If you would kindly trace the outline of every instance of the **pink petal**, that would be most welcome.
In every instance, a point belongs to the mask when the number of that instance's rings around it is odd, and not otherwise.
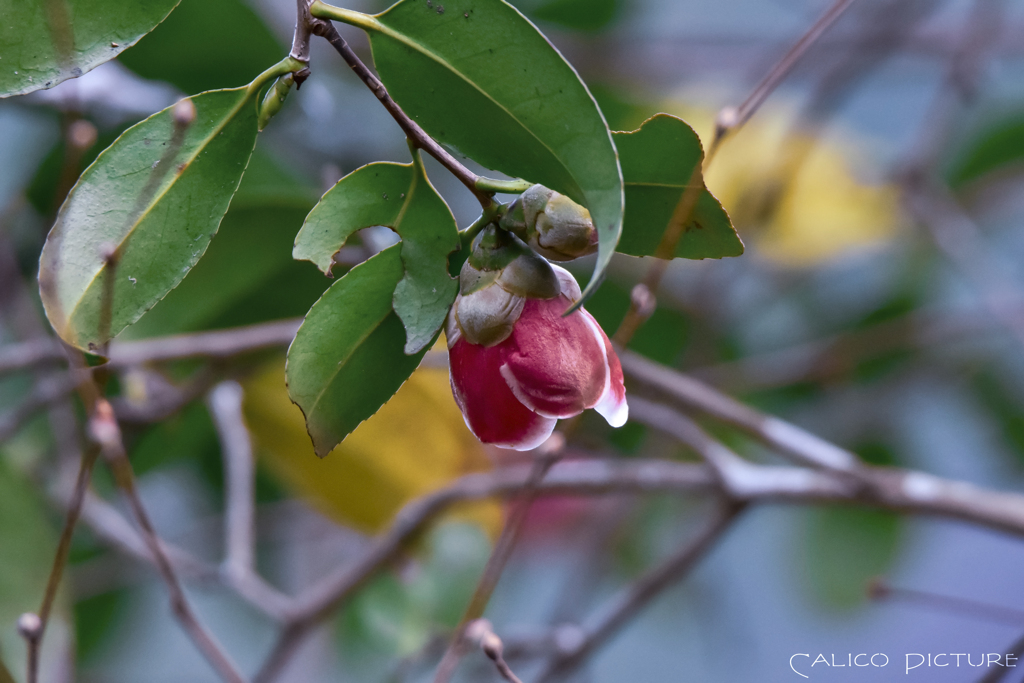
[[[590,324],[591,329],[602,344],[605,350],[606,364],[608,370],[605,388],[595,405],[587,407],[592,407],[607,420],[610,426],[617,428],[625,424],[628,418],[628,407],[625,396],[624,379],[621,363],[608,338],[601,327],[591,315],[585,311],[581,311]]]
[[[528,299],[510,338],[493,348],[503,351],[504,363],[500,366],[500,372],[517,399],[533,411],[548,418],[563,418],[575,415],[596,404],[606,388],[608,372],[604,343],[591,329],[587,319],[581,311],[562,317],[572,302],[563,295],[550,300]]]
[[[536,414],[518,401],[501,376],[499,368],[505,358],[501,348],[504,343],[494,347],[487,347],[471,344],[461,337],[450,350],[450,376],[453,393],[468,427],[481,442],[518,450],[529,450],[538,446],[551,435],[557,420]]]

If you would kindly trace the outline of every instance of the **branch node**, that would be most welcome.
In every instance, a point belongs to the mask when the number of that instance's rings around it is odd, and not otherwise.
[[[653,314],[657,305],[656,297],[645,283],[638,283],[631,291],[631,302],[639,317],[644,321]]]
[[[17,622],[17,628],[20,635],[27,641],[31,643],[37,642],[42,634],[43,622],[38,614],[31,612],[26,612],[21,615]]]
[[[308,66],[292,74],[296,86],[296,90],[300,89],[302,84],[310,77],[311,71]]]

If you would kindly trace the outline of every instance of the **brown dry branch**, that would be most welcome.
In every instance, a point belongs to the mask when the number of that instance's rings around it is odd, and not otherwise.
[[[561,457],[565,448],[565,438],[561,432],[555,432],[546,442],[533,451],[534,459],[530,475],[508,516],[498,540],[490,555],[469,603],[435,672],[434,683],[447,683],[456,670],[459,660],[464,652],[466,628],[482,616],[516,545],[526,517],[537,495],[538,486],[550,469]]]
[[[229,683],[245,683],[246,679],[206,627],[199,621],[186,596],[180,581],[168,557],[162,547],[148,514],[139,497],[131,464],[127,456],[113,409],[107,400],[99,399],[90,420],[90,436],[100,447],[102,455],[113,473],[115,481],[127,500],[149,551],[152,555],[161,576],[169,591],[173,613],[194,643],[221,678]]]
[[[543,683],[567,677],[579,668],[591,654],[600,648],[659,594],[683,578],[725,533],[745,506],[726,500],[720,502],[701,528],[678,550],[614,596],[592,625],[584,628],[582,635],[572,648],[558,654],[549,661],[536,679],[537,683]]]
[[[485,655],[493,661],[500,676],[509,683],[522,683],[506,662],[504,656],[504,643],[494,632],[491,623],[485,619],[477,619],[467,624],[464,630],[464,636],[467,641],[478,646]]]
[[[73,533],[81,512],[90,481],[93,467],[99,454],[99,448],[94,446],[82,453],[75,482],[66,511],[65,523],[57,547],[40,608],[35,615],[37,622],[33,622],[35,628],[23,630],[28,646],[27,671],[26,676],[28,683],[35,683],[38,679],[40,646],[45,633],[71,548]]]
[[[739,129],[746,122],[789,73],[796,63],[842,14],[854,0],[837,0],[827,12],[807,30],[793,46],[772,68],[739,108],[727,108],[721,112],[717,120],[715,137],[707,153],[695,167],[666,227],[655,253],[655,257],[642,281],[641,296],[633,296],[626,314],[612,338],[617,346],[625,348],[652,312],[650,302],[657,294],[659,287],[704,188],[704,174],[727,131]]]
[[[332,45],[347,64],[373,93],[404,132],[412,145],[427,152],[448,170],[476,197],[485,211],[491,209],[494,205],[492,193],[478,189],[479,176],[468,169],[431,137],[414,121],[408,116],[390,96],[385,87],[355,53],[330,22],[321,22],[313,27]]]

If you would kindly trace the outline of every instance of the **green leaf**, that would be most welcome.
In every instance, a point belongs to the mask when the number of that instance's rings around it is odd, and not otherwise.
[[[809,512],[808,526],[803,554],[810,587],[820,601],[834,608],[849,608],[865,602],[867,583],[873,578],[887,573],[892,567],[897,555],[902,531],[901,519],[894,513],[888,511],[838,508],[825,508]]]
[[[0,453],[0,569],[0,656],[18,679],[24,679],[25,646],[16,629],[17,620],[22,613],[38,610],[43,597],[57,544],[57,535],[49,521],[46,508],[35,493],[31,483],[15,472]],[[40,680],[51,680],[54,658],[59,657],[62,649],[69,646],[70,634],[65,600],[58,596],[55,613],[43,642],[42,673]],[[4,680],[0,671],[0,681]]]
[[[258,146],[216,234],[203,257],[181,282],[137,322],[122,333],[120,339],[134,339],[206,329],[235,326],[304,315],[331,283],[316,270],[291,259],[292,242],[319,193],[299,183]]]
[[[618,252],[636,256],[653,256],[695,169],[703,162],[704,153],[698,136],[683,120],[667,114],[657,114],[649,119],[636,131],[614,133],[625,180],[626,209],[623,224],[623,233],[618,245]],[[717,258],[742,255],[744,247],[723,207],[705,187],[676,248],[675,257],[694,259]]]
[[[451,0],[429,6],[419,0],[403,0],[376,17],[313,3],[313,13],[354,24],[368,30],[376,68],[393,99],[436,140],[486,167],[557,190],[589,209],[601,238],[594,276],[583,295],[585,300],[596,287],[620,236],[623,205],[622,178],[610,132],[591,94],[570,65],[526,18],[502,0]]]
[[[325,195],[309,215],[296,238],[293,253],[295,259],[312,261],[326,274],[330,275],[334,257],[353,233],[362,228],[380,225],[394,229],[402,239],[401,253],[405,274],[394,290],[393,309],[405,325],[407,336],[405,350],[407,354],[417,353],[432,341],[440,328],[458,292],[458,283],[448,275],[447,256],[461,246],[457,226],[447,205],[430,184],[417,157],[413,164],[378,162],[360,168],[343,178]]]
[[[261,71],[277,61],[286,49],[269,29],[249,3],[242,0],[181,0],[180,5],[163,23],[118,60],[141,77],[170,82],[185,93],[194,93],[233,86],[251,81]]]
[[[68,196],[45,243],[40,261],[40,291],[48,318],[59,335],[70,344],[86,350],[95,349],[134,322],[177,285],[205,251],[231,201],[254,147],[257,133],[254,95],[263,83],[294,65],[286,59],[245,88],[207,92],[187,99],[195,109],[191,122],[184,101],[168,108],[128,129],[86,169]]]
[[[0,661],[0,683],[15,683],[14,679],[8,668],[4,664],[1,658]]]
[[[22,94],[54,86],[67,79],[76,77],[115,57],[157,26],[178,5],[178,0],[147,0],[143,2],[123,2],[116,0],[0,0],[0,97]]]
[[[375,413],[400,387],[421,361],[425,348],[415,355],[405,355],[402,350],[405,334],[401,321],[392,309],[392,299],[395,288],[403,276],[399,245],[394,245],[354,268],[330,288],[310,310],[289,349],[286,374],[290,399],[302,409],[316,455],[324,457],[363,421]]]
[[[948,174],[950,186],[956,188],[998,169],[1014,164],[1021,165],[1024,161],[1024,117],[1019,114],[1013,117],[1002,121],[983,131],[972,143],[965,153],[961,154]]]
[[[623,10],[624,0],[516,0],[513,4],[526,14],[536,19],[554,23],[570,29],[591,32],[600,31],[609,27]]]

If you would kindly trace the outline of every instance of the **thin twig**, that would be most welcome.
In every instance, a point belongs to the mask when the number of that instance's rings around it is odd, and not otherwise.
[[[1011,665],[1007,662],[1008,657],[1002,657],[1002,665],[990,669],[977,683],[998,683],[1004,679],[1009,673],[1009,668],[1017,665]],[[1016,659],[1020,659],[1024,654],[1024,636],[1023,635],[1003,651],[1009,655],[1013,655]]]
[[[706,465],[657,461],[578,460],[559,462],[536,487],[537,495],[602,495],[612,493],[644,494],[658,492],[733,496],[746,503],[779,503],[802,504],[839,503],[961,520],[1024,537],[1024,495],[987,489],[918,472],[887,468],[863,468],[854,481],[843,471],[760,465],[746,462],[742,487],[733,482],[731,490],[725,491],[717,474]],[[259,683],[268,683],[276,677],[312,629],[344,604],[365,582],[393,560],[409,540],[421,532],[430,521],[455,502],[519,494],[530,479],[533,466],[516,466],[488,473],[466,475],[444,488],[407,503],[391,526],[355,564],[341,568],[297,598],[289,622],[255,680]]]
[[[648,298],[656,296],[662,279],[691,218],[704,187],[704,174],[711,162],[725,133],[743,125],[777,86],[811,45],[838,19],[854,0],[836,0],[832,7],[800,38],[755,88],[739,108],[728,107],[719,114],[714,138],[706,154],[695,167],[664,231],[652,262],[641,284],[647,297],[634,297],[628,310],[613,337],[618,347],[625,348],[650,314],[645,311],[645,302],[649,310],[654,310]]]
[[[980,601],[921,590],[888,585],[879,579],[872,582],[869,588],[869,596],[878,601],[911,603],[944,612],[957,614],[991,622],[998,622],[1021,626],[1024,626],[1024,610]]]
[[[801,37],[771,69],[754,88],[745,100],[737,107],[728,107],[719,114],[714,137],[708,152],[708,159],[712,158],[720,143],[726,134],[744,125],[778,86],[812,45],[833,25],[852,4],[855,0],[836,0],[829,8]]]
[[[208,403],[220,440],[224,463],[226,494],[224,522],[225,528],[226,556],[224,562],[224,570],[230,574],[248,574],[253,572],[255,551],[255,473],[251,439],[242,414],[243,389],[237,382],[228,381],[218,384],[209,394]]]
[[[494,633],[491,623],[485,619],[478,619],[466,625],[465,634],[465,639],[477,645],[486,656],[493,661],[500,676],[509,683],[523,683],[520,679],[516,676],[504,659],[504,645],[501,639]]]
[[[113,473],[115,480],[125,496],[140,528],[144,540],[170,593],[172,610],[190,637],[222,679],[231,683],[245,683],[245,679],[238,669],[212,635],[198,619],[186,597],[181,584],[157,537],[155,530],[136,490],[133,470],[125,452],[120,432],[113,409],[105,399],[99,399],[90,422],[91,437],[100,445],[102,454]]]
[[[295,318],[218,331],[162,337],[148,340],[127,342],[113,342],[110,352],[110,366],[116,369],[151,363],[156,363],[193,358],[222,359],[269,348],[285,346],[290,343],[302,321]]]
[[[595,620],[593,624],[585,628],[583,636],[575,647],[569,651],[555,656],[536,678],[537,683],[544,683],[567,677],[579,668],[589,656],[605,644],[627,623],[659,594],[685,577],[696,564],[725,532],[744,508],[743,504],[738,504],[728,501],[721,501],[705,524],[682,547],[612,599],[609,604]]]
[[[39,411],[54,403],[65,399],[75,392],[81,381],[81,374],[73,371],[66,374],[54,374],[38,380],[34,385],[32,390],[16,407],[0,416],[0,444],[16,435],[23,426]]]
[[[478,200],[485,211],[491,209],[494,205],[492,194],[476,187],[480,177],[471,171],[457,160],[430,136],[414,121],[408,116],[390,96],[382,83],[359,58],[331,23],[324,21],[322,34],[377,98],[400,127],[414,146],[423,150],[432,156],[454,175]]]
[[[940,250],[972,283],[978,292],[983,306],[1012,334],[1019,344],[1024,345],[1024,318],[1018,315],[1021,285],[1009,272],[1009,268],[1000,257],[987,248],[985,238],[975,223],[945,189],[921,178],[904,181],[905,204],[911,213],[926,230]]]
[[[764,414],[694,379],[649,360],[638,354],[629,351],[619,354],[626,377],[642,384],[687,409],[705,414],[741,430],[758,439],[781,454],[789,456],[804,464],[843,471],[855,471],[860,463],[855,455],[800,428],[773,416]]]
[[[456,668],[465,648],[465,630],[470,623],[480,618],[485,610],[516,545],[524,522],[537,494],[538,486],[560,457],[565,447],[565,437],[557,432],[535,451],[535,460],[519,500],[515,504],[490,555],[469,603],[462,616],[448,647],[435,672],[434,683],[448,683]]]
[[[28,641],[29,648],[27,674],[27,683],[35,683],[38,679],[39,653],[50,615],[67,562],[74,530],[78,520],[89,484],[93,467],[99,454],[99,448],[94,446],[87,449],[82,455],[79,468],[71,498],[67,509],[65,522],[57,548],[40,608],[37,613],[38,619],[38,628],[34,630]]]

